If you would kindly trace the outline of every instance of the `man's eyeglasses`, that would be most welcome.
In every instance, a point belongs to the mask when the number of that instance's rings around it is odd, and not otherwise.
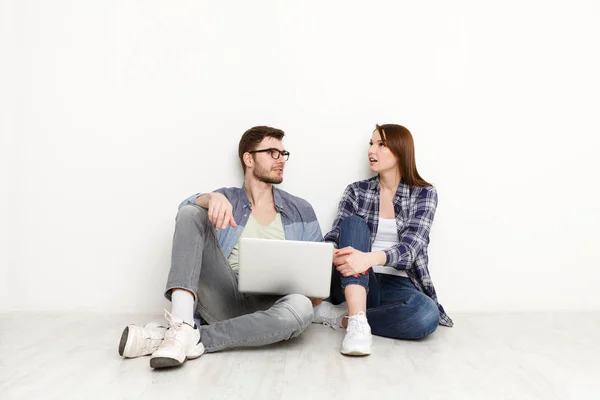
[[[274,148],[268,148],[266,149],[250,151],[248,152],[252,154],[255,153],[265,152],[269,152],[272,158],[275,159],[279,159],[281,155],[282,156],[286,162],[289,158],[290,153],[287,151],[282,151],[278,149]]]

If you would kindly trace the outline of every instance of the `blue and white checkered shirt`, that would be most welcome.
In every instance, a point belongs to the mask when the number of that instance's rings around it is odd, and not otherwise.
[[[438,200],[437,192],[432,186],[422,187],[411,187],[401,181],[393,200],[399,243],[385,250],[386,258],[385,266],[389,266],[401,270],[405,270],[412,283],[420,290],[436,302],[440,315],[440,324],[447,326],[453,326],[453,322],[438,301],[428,268],[428,256],[427,249],[429,242],[429,234],[433,222]],[[356,182],[348,185],[339,204],[338,212],[331,231],[325,235],[324,241],[338,243],[339,227],[342,220],[351,215],[357,215],[365,220],[371,232],[371,245],[374,241],[378,230],[380,194],[379,176],[370,179]]]

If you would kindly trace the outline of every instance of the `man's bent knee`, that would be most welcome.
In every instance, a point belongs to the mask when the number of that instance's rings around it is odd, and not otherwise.
[[[309,326],[313,319],[313,311],[312,302],[305,296],[298,294],[291,294],[283,297],[276,302],[281,303],[285,305],[286,309],[291,313],[299,325],[300,329],[298,334]]]
[[[193,205],[183,205],[179,210],[177,214],[177,221],[183,221],[188,220],[199,221],[203,222],[208,221],[208,211],[201,207]]]

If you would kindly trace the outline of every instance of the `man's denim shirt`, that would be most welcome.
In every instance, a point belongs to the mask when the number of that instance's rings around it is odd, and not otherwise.
[[[286,240],[307,241],[322,242],[323,236],[316,215],[311,205],[305,200],[273,187],[273,192],[275,208],[281,215]],[[224,195],[233,206],[233,216],[238,228],[229,227],[217,230],[217,237],[224,255],[227,259],[239,239],[251,213],[251,203],[243,188],[221,188],[214,191]],[[186,205],[195,205],[195,199],[203,193],[198,193],[186,199],[180,204],[179,208]]]

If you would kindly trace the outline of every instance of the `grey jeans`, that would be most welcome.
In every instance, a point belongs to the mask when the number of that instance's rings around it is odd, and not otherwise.
[[[205,347],[205,352],[213,352],[229,348],[248,346],[261,346],[296,337],[311,324],[313,316],[312,302],[304,295],[292,294],[283,297],[268,295],[247,295],[237,291],[237,275],[230,267],[220,247],[214,226],[209,221],[207,211],[199,206],[186,205],[181,207],[177,215],[172,252],[172,260],[166,288],[165,297],[170,300],[172,289],[182,288],[191,292],[195,295],[197,311],[208,324],[201,326],[201,340]]]

